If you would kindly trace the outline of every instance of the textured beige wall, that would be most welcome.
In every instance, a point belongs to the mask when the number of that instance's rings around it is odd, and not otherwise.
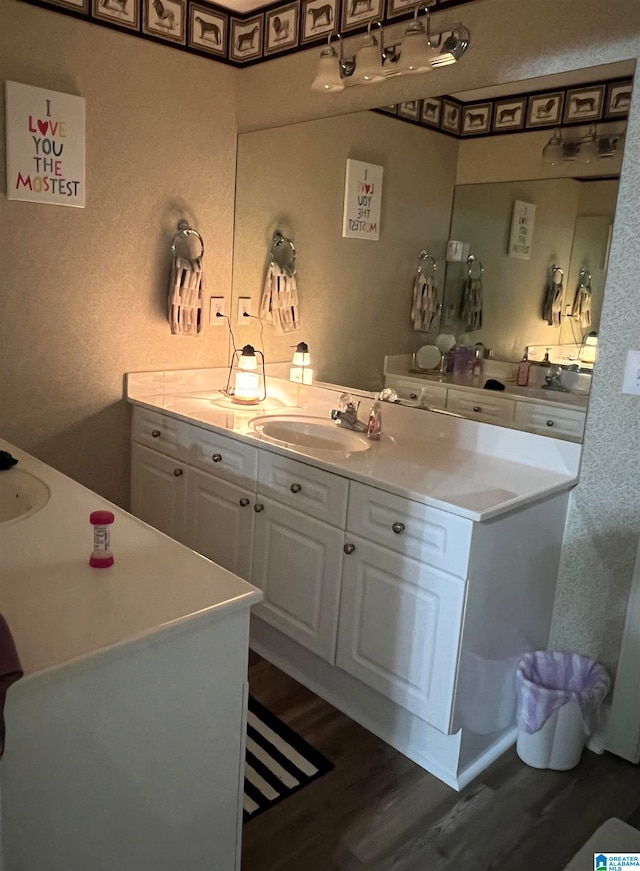
[[[439,257],[440,276],[444,267],[442,259],[449,230],[457,157],[457,141],[374,112],[363,112],[247,134],[239,137],[234,277],[234,295],[252,296],[255,312],[265,273],[270,238],[276,229],[290,236],[296,245],[301,319],[301,331],[277,336],[268,324],[264,330],[265,353],[269,362],[291,360],[291,344],[303,340],[309,344],[318,379],[373,390],[383,387],[383,355],[414,352],[424,341],[424,334],[411,330],[409,316],[418,252],[424,247]],[[384,166],[380,241],[341,238],[346,159],[350,157]],[[238,342],[259,341],[259,331],[254,326],[234,328]]]
[[[211,328],[198,338],[171,337],[165,315],[170,243],[178,219],[184,216],[203,234],[207,247],[206,264],[209,293],[230,294],[236,135],[232,85],[235,72],[224,66],[12,0],[2,0],[0,7],[0,78],[86,96],[87,125],[86,138],[87,204],[85,210],[7,201],[2,169],[0,207],[1,264],[0,327],[0,430],[3,436],[120,504],[128,503],[129,409],[122,399],[125,371],[220,364],[226,362],[226,330]],[[4,86],[0,114],[0,165],[4,165]]]
[[[640,527],[640,469],[636,460],[640,454],[640,400],[620,393],[627,348],[639,348],[640,324],[636,270],[640,259],[640,222],[637,201],[640,184],[640,88],[634,89],[601,326],[599,359],[595,371],[584,444],[580,485],[573,491],[567,523],[551,644],[586,652],[616,667]],[[442,93],[449,93],[603,64],[637,59],[640,54],[640,4],[635,0],[545,0],[514,6],[513,0],[476,0],[476,2],[434,15],[434,24],[458,18],[471,28],[472,46],[462,62],[427,76],[409,76],[385,82],[378,87],[356,87],[336,96],[309,92],[317,61],[317,49],[248,69],[239,80],[239,129],[255,129]]]
[[[483,328],[471,334],[474,342],[483,342],[487,348],[493,349],[498,359],[520,360],[526,345],[556,345],[560,339],[560,327],[548,325],[542,317],[543,300],[551,266],[556,264],[568,273],[581,184],[573,179],[545,180],[462,185],[456,188],[451,234],[453,238],[469,242],[471,253],[482,261],[485,270],[483,278]],[[507,256],[514,200],[536,204],[536,210],[531,258],[523,260]],[[458,313],[466,264],[447,264],[445,304],[454,304]],[[457,328],[451,331],[457,334],[463,329],[463,323],[456,321]]]

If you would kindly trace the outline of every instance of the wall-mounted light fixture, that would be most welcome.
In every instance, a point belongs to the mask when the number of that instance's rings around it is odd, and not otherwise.
[[[266,398],[266,385],[264,356],[261,351],[257,350],[251,345],[247,344],[240,351],[236,349],[232,356],[227,383],[226,393],[235,402],[246,405],[256,405]],[[230,383],[235,368],[234,390],[230,391]],[[257,354],[261,361],[261,372],[259,371]]]
[[[542,163],[549,166],[559,165],[564,162],[574,162],[591,163],[597,160],[614,157],[621,151],[624,141],[625,131],[612,133],[611,130],[602,125],[593,124],[586,134],[581,130],[556,129],[542,150]]]
[[[343,90],[345,86],[372,84],[396,76],[429,72],[433,69],[455,63],[460,59],[469,47],[470,32],[463,24],[456,24],[440,31],[431,31],[429,6],[421,4],[416,7],[413,20],[408,24],[401,42],[385,45],[383,25],[378,19],[369,22],[366,33],[362,38],[353,58],[344,59],[342,35],[338,33],[334,35],[340,42],[339,54],[331,44],[333,34],[329,34],[327,46],[321,51],[315,78],[311,86],[313,90],[332,92]],[[426,19],[426,28],[419,15],[422,10]],[[376,25],[379,29],[378,34],[371,31]]]

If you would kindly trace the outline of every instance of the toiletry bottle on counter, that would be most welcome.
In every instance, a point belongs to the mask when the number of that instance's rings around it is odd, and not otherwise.
[[[374,401],[371,406],[369,414],[367,434],[367,437],[372,440],[379,440],[381,436],[382,423],[381,416],[382,418],[380,404],[378,401]]]
[[[526,348],[523,357],[523,358],[518,367],[517,382],[517,386],[528,386],[530,371],[530,363],[528,359],[527,351]]]

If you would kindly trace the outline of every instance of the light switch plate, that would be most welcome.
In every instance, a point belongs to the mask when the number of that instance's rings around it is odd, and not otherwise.
[[[625,369],[622,392],[626,394],[636,395],[640,395],[640,350],[629,350],[627,354],[627,359]]]
[[[212,296],[210,299],[209,325],[214,326],[223,326],[225,323],[225,319],[221,317],[217,317],[217,314],[226,315],[225,304],[225,297],[218,297]]]
[[[252,315],[252,299],[249,297],[239,297],[237,302],[236,325],[248,325],[249,321],[245,315]]]

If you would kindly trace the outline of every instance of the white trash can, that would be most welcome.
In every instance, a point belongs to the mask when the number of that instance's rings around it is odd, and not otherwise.
[[[548,651],[535,651],[522,657],[516,670],[516,685],[518,701],[517,714],[518,735],[516,749],[521,760],[532,767],[559,770],[569,770],[578,764],[587,739],[596,725],[600,706],[610,687],[610,679],[604,667],[593,660],[577,654]]]

